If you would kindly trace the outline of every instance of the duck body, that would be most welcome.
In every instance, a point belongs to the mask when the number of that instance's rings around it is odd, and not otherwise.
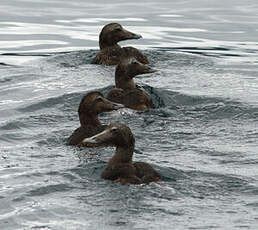
[[[83,97],[80,103],[78,111],[80,122],[80,127],[76,129],[68,139],[67,142],[68,145],[80,145],[83,139],[96,135],[96,134],[101,132],[108,126],[106,125],[102,125],[99,119],[98,118],[98,114],[102,112],[106,112],[116,110],[124,107],[123,105],[112,102],[106,99],[100,92],[95,91],[90,93],[89,93]]]
[[[120,88],[114,88],[108,93],[107,98],[111,101],[122,104],[126,107],[134,110],[141,111],[147,110],[153,108],[153,103],[151,97],[144,91],[140,89],[136,88],[129,90],[124,90]]]
[[[131,164],[122,163],[124,164],[113,164],[115,165],[110,164],[105,168],[101,175],[102,178],[107,180],[111,180],[115,182],[118,182],[122,184],[148,184],[148,183],[161,181],[160,175],[154,170],[152,166],[147,163],[143,162],[135,162]]]
[[[97,54],[93,60],[93,64],[113,65],[117,65],[121,59],[126,58],[132,57],[136,58],[139,62],[146,64],[150,63],[149,62],[146,56],[142,54],[139,50],[133,47],[120,47],[117,43],[120,41],[132,39],[140,39],[141,35],[136,34],[126,30],[119,24],[117,23],[111,23],[105,26],[104,26],[99,36],[99,44],[100,50]]]
[[[138,184],[154,182],[161,181],[160,175],[153,169],[151,165],[143,162],[132,162],[133,153],[135,144],[135,140],[133,135],[130,129],[126,125],[119,123],[113,123],[108,126],[105,130],[98,134],[89,138],[83,139],[82,144],[98,146],[116,146],[116,152],[108,162],[108,163],[101,175],[102,179],[111,180],[115,182],[119,182],[123,184]]]
[[[118,45],[115,46],[107,47],[99,51],[93,60],[92,64],[112,65],[117,65],[120,61],[121,59],[126,58],[134,57],[135,58],[140,62],[144,64],[148,64],[149,62],[146,56],[142,54],[139,50],[133,47],[121,47]]]
[[[120,62],[116,68],[115,75],[115,83],[116,87],[111,90],[107,95],[107,99],[114,102],[122,104],[129,108],[136,110],[140,110],[140,111],[148,109],[153,108],[152,98],[144,91],[136,87],[135,82],[134,84],[133,78],[139,75],[148,73],[152,73],[156,71],[148,66],[143,64],[139,62],[134,58],[130,58],[128,59],[124,59]]]

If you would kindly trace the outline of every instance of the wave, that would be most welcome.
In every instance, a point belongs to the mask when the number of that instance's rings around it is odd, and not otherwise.
[[[2,69],[10,67],[17,67],[19,66],[9,64],[2,62],[0,62],[0,69]]]
[[[198,96],[188,95],[177,92],[156,88],[146,85],[138,85],[138,87],[143,89],[150,94],[155,108],[145,112],[146,115],[150,114],[152,115],[164,117],[181,116],[193,118],[202,118],[206,120],[223,119],[256,119],[258,114],[258,108],[228,99],[212,97]],[[52,122],[57,123],[69,121],[72,116],[77,116],[77,111],[81,98],[89,91],[85,91],[76,93],[69,93],[56,97],[45,99],[41,101],[18,109],[16,110],[24,114],[21,117],[3,124],[0,128],[4,130],[10,130],[22,128],[26,128],[31,125],[35,126],[39,125],[48,124]],[[106,95],[108,91],[114,87],[112,85],[107,87],[96,89]]]
[[[153,47],[153,49],[145,50],[141,51],[148,57],[151,65],[158,63],[162,65],[162,63],[166,64],[169,62],[170,65],[181,66],[179,67],[186,66],[213,66],[213,61],[207,57],[203,57],[198,54],[202,54],[202,49],[198,48],[190,47],[190,48],[197,51],[196,52],[185,52],[184,50],[188,49],[189,47],[182,48],[183,49],[178,49],[167,47],[159,48],[161,47]],[[5,53],[0,55],[5,56],[26,56],[45,57],[42,62],[46,64],[56,65],[60,67],[76,67],[87,64],[91,64],[93,59],[99,50],[81,50],[79,51],[75,51],[44,53]],[[225,49],[219,48],[217,50],[227,50]],[[4,63],[3,63],[3,65],[9,65]],[[207,54],[202,56],[208,56]],[[201,50],[199,52],[197,50]]]
[[[152,166],[161,174],[163,182],[156,184],[145,185],[145,188],[141,189],[140,186],[135,186],[136,190],[141,193],[145,191],[148,196],[157,196],[156,192],[159,190],[162,194],[158,194],[168,201],[171,199],[191,197],[200,199],[204,199],[209,197],[228,196],[243,194],[256,194],[258,190],[256,186],[252,185],[250,179],[237,176],[194,170],[187,170],[177,169],[173,167],[168,167],[153,165]],[[88,189],[89,183],[93,191],[96,189],[103,194],[116,188],[111,181],[101,179],[101,173],[104,169],[107,162],[96,158],[94,160],[81,162],[81,163],[74,167],[68,168],[62,170],[52,171],[45,169],[41,172],[27,172],[21,175],[17,175],[17,179],[21,176],[21,180],[25,177],[29,178],[33,177],[42,178],[48,178],[49,176],[59,178],[59,183],[54,183],[50,181],[33,186],[27,191],[26,196],[40,196],[52,193],[70,191],[76,189]],[[102,152],[108,152],[107,149],[100,148]],[[169,190],[173,189],[173,193],[164,193]]]

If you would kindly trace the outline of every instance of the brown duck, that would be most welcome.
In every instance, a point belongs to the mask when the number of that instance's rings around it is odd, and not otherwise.
[[[119,123],[111,123],[105,130],[98,134],[89,138],[87,138],[82,141],[82,145],[103,146],[116,146],[116,151],[112,158],[109,160],[107,165],[101,175],[102,179],[111,180],[115,182],[119,182],[123,184],[138,184],[154,182],[161,181],[159,173],[154,170],[151,165],[143,162],[132,162],[132,159],[135,146],[135,139],[129,127],[123,124]]]
[[[109,24],[104,26],[99,36],[99,44],[100,50],[97,54],[95,58],[93,60],[93,64],[116,65],[117,65],[122,58],[134,57],[140,62],[146,64],[150,63],[149,62],[146,56],[145,56],[137,49],[133,47],[120,47],[117,43],[120,41],[132,39],[140,39],[141,35],[136,34],[126,30],[119,24],[117,23],[111,23]]]
[[[102,125],[99,119],[98,118],[98,114],[103,113],[101,112],[106,112],[119,109],[124,107],[123,105],[112,102],[106,99],[100,92],[95,91],[89,93],[83,97],[80,103],[78,111],[79,118],[81,126],[74,131],[67,141],[67,144],[72,145],[79,145],[84,138],[90,137],[97,134],[98,133],[102,132],[107,126],[106,125]]]
[[[152,98],[144,91],[140,89],[136,88],[133,78],[139,75],[143,74],[157,72],[148,66],[141,63],[134,58],[130,58],[128,59],[124,59],[120,62],[116,68],[115,75],[115,84],[116,88],[112,89],[107,95],[107,99],[114,102],[123,104],[127,107],[132,109],[141,111],[153,108]]]

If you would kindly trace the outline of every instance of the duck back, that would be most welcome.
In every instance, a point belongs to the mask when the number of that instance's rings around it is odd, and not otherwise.
[[[144,91],[140,89],[136,88],[128,91],[125,91],[119,88],[113,88],[107,95],[107,99],[114,102],[123,104],[124,105],[129,108],[142,111],[144,110],[153,108],[153,105],[151,97]]]
[[[123,58],[129,58],[133,57],[137,59],[140,62],[144,64],[148,64],[149,62],[146,56],[142,54],[139,50],[133,47],[123,47],[123,48],[119,46],[114,46],[110,47],[107,47],[99,51],[93,60],[93,64],[113,65],[117,65]]]
[[[141,179],[142,183],[147,183],[161,181],[161,178],[159,174],[156,170],[154,170],[152,166],[147,163],[143,162],[134,162],[133,165],[135,167],[136,171],[136,176]]]

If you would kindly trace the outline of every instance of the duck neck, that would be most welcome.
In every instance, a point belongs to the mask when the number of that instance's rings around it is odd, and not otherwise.
[[[110,48],[122,48],[116,43],[112,43],[104,41],[105,40],[100,39],[99,44],[99,46],[101,50],[109,47]]]
[[[115,80],[116,88],[120,88],[124,90],[130,90],[136,88],[135,84],[132,77],[130,77],[128,73],[126,73],[128,72],[119,68],[117,68],[116,71],[115,76]]]
[[[134,146],[118,146],[116,149],[116,151],[114,155],[111,159],[110,162],[121,163],[132,163],[133,152],[134,150]]]
[[[93,114],[95,115],[89,114],[80,114],[79,117],[81,125],[82,126],[90,125],[93,126],[97,127],[102,125],[101,124],[100,120],[99,120],[97,115]]]

